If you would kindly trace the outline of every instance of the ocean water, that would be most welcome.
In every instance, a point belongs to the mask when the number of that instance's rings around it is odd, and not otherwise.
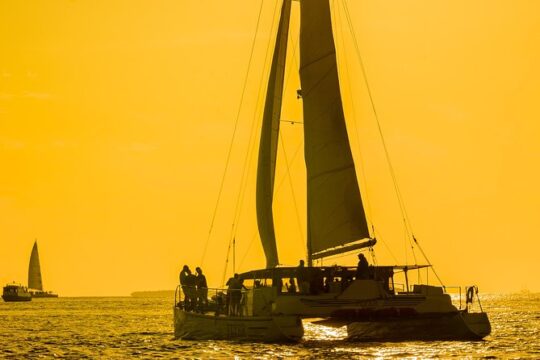
[[[174,298],[135,298],[129,297],[36,299],[28,303],[10,303],[0,302],[0,358],[71,358],[75,359],[176,358],[258,358],[263,359],[286,358],[338,359],[363,358],[409,358],[413,359],[442,358],[531,358],[540,359],[540,294],[527,294],[505,295],[486,294],[481,297],[483,308],[489,313],[492,325],[492,334],[483,341],[400,342],[396,343],[353,343],[344,341],[345,331],[305,324],[305,338],[301,343],[283,345],[218,341],[186,341],[173,339],[172,310]]]

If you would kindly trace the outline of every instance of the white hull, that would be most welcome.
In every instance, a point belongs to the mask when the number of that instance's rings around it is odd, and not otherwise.
[[[348,339],[356,341],[392,341],[415,340],[479,340],[486,336],[490,333],[491,329],[489,321],[485,313],[471,313],[459,312],[451,314],[430,314],[401,318],[375,319],[350,322],[347,326]]]
[[[490,334],[491,328],[489,320],[486,313],[472,313],[460,310],[453,306],[449,295],[443,293],[442,288],[423,285],[415,285],[416,292],[396,295],[384,294],[377,290],[376,282],[368,280],[354,281],[346,291],[334,298],[322,297],[306,297],[300,301],[317,312],[325,319],[314,323],[334,327],[347,326],[349,340],[361,341],[389,341],[412,340],[478,340]],[[281,305],[278,300],[276,304]]]
[[[248,316],[242,317],[216,316],[208,314],[199,314],[191,312],[187,312],[177,307],[174,307],[174,314],[175,338],[195,340],[235,340],[269,342],[294,342],[299,341],[302,337],[304,332],[302,322],[300,318],[296,316]]]

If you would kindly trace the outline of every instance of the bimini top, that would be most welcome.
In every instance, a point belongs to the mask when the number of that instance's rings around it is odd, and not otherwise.
[[[4,286],[4,289],[15,288],[24,288],[24,286],[20,284],[12,283],[10,284],[8,284]]]
[[[254,270],[239,274],[241,280],[255,279],[289,278],[297,276],[298,267],[276,267],[278,268],[266,269],[262,269]],[[304,271],[307,273],[316,273],[324,275],[331,275],[335,277],[340,277],[344,276],[351,277],[356,273],[357,267],[355,266],[323,266],[319,267],[304,267]],[[411,270],[416,270],[424,268],[431,267],[431,265],[390,265],[386,266],[370,266],[370,269],[372,269],[373,273],[387,273],[405,272]]]

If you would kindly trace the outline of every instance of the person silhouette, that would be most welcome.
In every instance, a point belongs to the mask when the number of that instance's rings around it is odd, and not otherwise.
[[[203,313],[208,304],[207,295],[208,297],[208,290],[206,278],[202,271],[201,267],[197,267],[196,270],[197,275],[196,278],[197,301],[197,307],[199,312]]]
[[[360,253],[358,256],[359,260],[357,269],[356,274],[356,279],[368,279],[369,277],[369,264],[364,254]]]

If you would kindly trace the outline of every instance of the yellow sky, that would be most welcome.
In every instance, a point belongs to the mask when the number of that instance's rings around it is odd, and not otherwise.
[[[245,197],[237,230],[237,266],[241,271],[264,266],[264,257],[255,235],[253,183],[261,103],[261,80],[269,73],[266,53],[273,33],[275,0],[239,0],[217,1],[1,1],[0,11],[0,282],[25,282],[32,241],[38,239],[45,287],[65,295],[122,295],[137,290],[174,288],[181,265],[198,266],[208,234],[237,114],[259,11],[261,19],[229,169],[203,266],[211,285],[220,284],[246,153],[249,165]],[[447,285],[479,284],[481,291],[540,291],[536,262],[539,251],[540,163],[540,1],[351,1],[348,7],[385,138],[416,236]],[[402,225],[365,84],[341,0],[334,3],[335,30],[345,106],[352,145],[365,196],[369,201],[369,212],[381,241],[376,248],[378,263],[413,262],[410,249],[406,250]],[[304,255],[305,221],[301,125],[283,125],[283,144],[294,180],[289,181],[281,151],[275,204],[276,222],[281,263],[293,265]],[[284,118],[300,121],[301,103],[296,99],[298,50],[293,39],[289,58],[293,71],[286,84]],[[354,256],[325,261],[354,263]],[[298,34],[298,20],[292,20],[292,38]]]

